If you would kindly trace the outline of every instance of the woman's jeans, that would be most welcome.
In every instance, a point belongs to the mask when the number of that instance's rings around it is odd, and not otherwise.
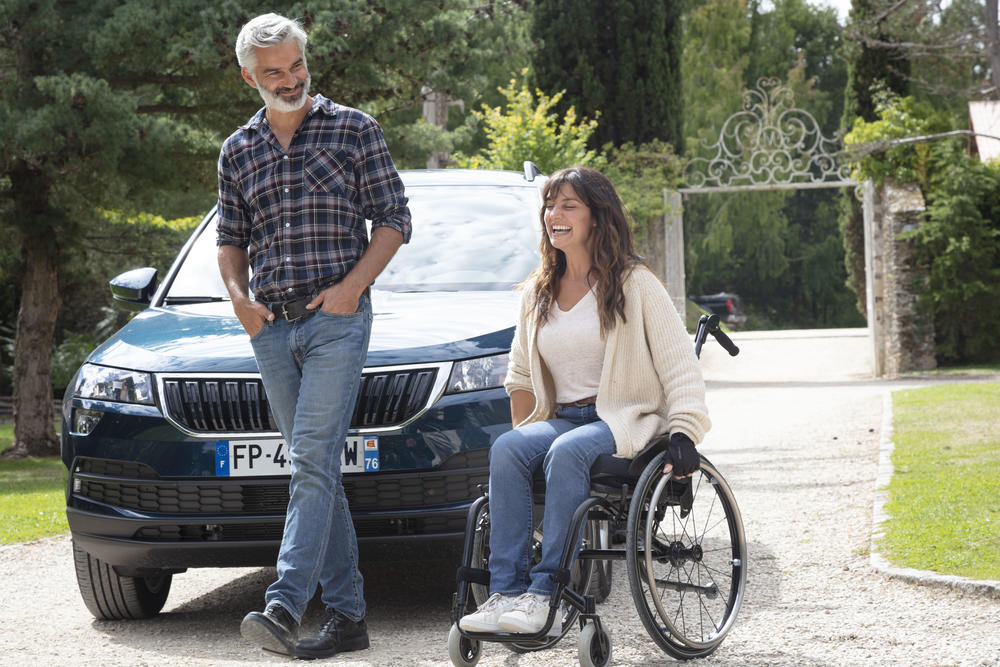
[[[368,345],[372,319],[370,298],[362,295],[356,314],[329,314],[322,311],[294,322],[275,319],[251,340],[272,414],[288,445],[291,464],[290,497],[277,565],[277,580],[266,591],[265,600],[281,604],[299,621],[319,583],[325,607],[336,609],[356,621],[365,616],[362,576],[358,569],[358,553],[356,537],[342,482],[341,461]]]
[[[615,441],[609,427],[598,418],[595,406],[566,406],[557,411],[555,419],[525,425],[501,435],[491,447],[489,496],[490,516],[490,592],[511,596],[529,592],[550,596],[554,588],[553,575],[559,567],[563,548],[574,512],[590,493],[590,469],[599,455],[616,453]],[[532,492],[532,476],[539,465],[543,466],[546,481],[545,508],[542,529],[543,538],[541,562],[530,569],[534,524]]]

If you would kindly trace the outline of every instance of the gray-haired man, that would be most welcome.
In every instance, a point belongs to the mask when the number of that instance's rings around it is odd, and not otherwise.
[[[369,647],[356,537],[342,484],[340,462],[367,348],[372,319],[369,287],[410,233],[410,217],[401,183],[377,123],[368,115],[309,92],[310,79],[305,56],[306,35],[297,22],[269,13],[246,23],[237,40],[236,51],[244,80],[260,94],[266,106],[225,141],[219,158],[218,262],[236,314],[249,335],[274,418],[289,447],[291,462],[290,499],[277,567],[278,578],[267,590],[265,611],[248,613],[240,626],[244,638],[268,650],[310,659]],[[317,635],[298,640],[298,625],[318,584],[327,613]],[[369,242],[365,219],[373,221]]]

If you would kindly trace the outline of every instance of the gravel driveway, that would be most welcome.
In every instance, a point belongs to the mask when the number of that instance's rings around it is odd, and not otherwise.
[[[717,652],[699,664],[722,665],[1000,665],[1000,599],[886,578],[870,568],[868,555],[884,392],[921,382],[914,379],[890,382],[869,380],[867,340],[862,329],[830,332],[737,335],[743,354],[732,360],[711,342],[703,353],[713,428],[702,448],[728,479],[739,501],[748,539],[749,575],[744,605],[733,631]],[[177,577],[163,614],[153,620],[127,623],[93,621],[77,593],[68,536],[28,544],[0,547],[0,664],[236,664],[290,661],[245,645],[238,633],[239,618],[261,605],[263,591],[274,575],[269,569],[194,570]],[[364,566],[373,648],[327,663],[359,665],[446,665],[451,594],[454,587],[454,562],[369,562]],[[615,665],[658,665],[670,662],[647,637],[632,606],[622,563],[616,563],[616,590],[599,609],[612,634]],[[550,651],[517,656],[496,644],[485,645],[480,665],[556,666],[576,664],[576,631]],[[306,617],[307,626],[317,624],[321,610],[313,606]]]

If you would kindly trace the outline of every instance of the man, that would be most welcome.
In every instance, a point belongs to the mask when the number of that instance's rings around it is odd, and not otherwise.
[[[242,28],[235,47],[244,80],[260,94],[266,106],[225,141],[219,158],[218,261],[235,313],[250,337],[273,416],[289,447],[291,462],[290,499],[277,566],[278,579],[266,590],[264,612],[250,612],[241,623],[242,636],[267,650],[310,659],[369,647],[356,537],[342,484],[341,457],[367,351],[372,315],[368,288],[410,233],[410,217],[401,183],[377,123],[367,114],[309,94],[310,79],[305,58],[306,35],[298,23],[272,13],[255,18]],[[327,613],[316,636],[298,639],[298,626],[318,583]],[[371,241],[366,231],[365,218],[372,220]]]

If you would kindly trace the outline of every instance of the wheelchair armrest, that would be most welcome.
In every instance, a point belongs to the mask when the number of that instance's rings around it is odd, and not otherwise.
[[[652,460],[659,454],[665,451],[670,439],[669,434],[663,434],[650,441],[632,460],[629,466],[629,474],[638,477]]]

